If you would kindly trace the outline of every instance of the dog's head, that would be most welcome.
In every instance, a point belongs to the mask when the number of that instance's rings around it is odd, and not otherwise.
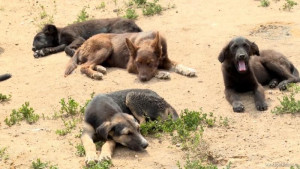
[[[236,68],[239,73],[244,73],[248,71],[249,69],[249,62],[250,56],[255,55],[259,55],[259,49],[257,45],[253,42],[251,42],[247,39],[242,37],[238,37],[233,39],[223,48],[218,58],[221,63],[225,61],[235,65]]]
[[[126,43],[129,50],[130,56],[130,61],[136,68],[140,81],[148,81],[153,77],[156,75],[159,63],[159,61],[162,56],[162,47],[161,45],[159,33],[157,31],[155,38],[149,43],[151,44],[147,43],[150,41],[147,41],[139,46],[137,46],[131,42],[127,37],[126,39]]]
[[[112,117],[111,121],[107,122],[105,122],[96,129],[96,133],[98,137],[102,140],[106,140],[110,138],[116,142],[128,147],[131,149],[138,151],[145,149],[148,145],[148,143],[146,139],[141,135],[140,131],[139,124],[134,118],[134,117],[128,114],[124,113],[118,113]]]
[[[49,47],[54,47],[58,45],[58,31],[55,25],[52,25],[48,24],[46,25],[45,25],[41,32],[37,33],[34,38],[33,43],[33,45],[32,50],[34,51]]]

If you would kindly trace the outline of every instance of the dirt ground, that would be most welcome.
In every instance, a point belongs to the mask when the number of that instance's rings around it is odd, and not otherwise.
[[[149,17],[140,16],[136,22],[144,31],[157,30],[167,38],[169,54],[171,59],[193,68],[197,69],[197,77],[193,78],[185,77],[171,72],[171,80],[161,80],[153,79],[146,83],[139,82],[136,75],[130,74],[124,70],[116,68],[108,68],[108,74],[100,81],[92,80],[84,76],[77,70],[70,76],[65,79],[63,75],[66,64],[70,58],[63,52],[39,59],[35,59],[31,50],[33,38],[38,30],[38,24],[42,21],[38,18],[42,10],[39,5],[43,5],[48,14],[53,16],[54,23],[59,26],[64,26],[75,21],[79,12],[84,6],[88,6],[87,11],[90,15],[96,18],[117,17],[116,13],[112,10],[122,7],[123,1],[118,0],[117,7],[113,1],[105,0],[106,6],[104,10],[95,9],[102,1],[91,0],[71,1],[56,0],[56,2],[45,0],[0,0],[0,74],[10,72],[14,77],[6,81],[0,83],[0,93],[5,94],[12,94],[12,99],[8,103],[0,104],[0,148],[6,147],[9,158],[6,162],[0,160],[0,168],[30,168],[31,162],[39,158],[43,161],[49,161],[62,169],[81,168],[84,164],[84,157],[77,157],[75,145],[79,144],[81,139],[73,137],[79,133],[75,132],[66,136],[58,136],[55,131],[64,127],[61,120],[47,120],[40,119],[37,123],[30,125],[25,122],[9,127],[5,124],[4,119],[9,116],[12,110],[19,108],[28,100],[37,114],[51,117],[60,107],[59,100],[70,96],[81,103],[88,99],[92,92],[102,93],[131,88],[145,88],[154,90],[172,104],[179,113],[186,108],[197,111],[201,106],[204,112],[213,112],[216,117],[221,116],[230,118],[229,128],[219,127],[204,130],[203,139],[209,143],[209,152],[219,167],[224,167],[228,162],[232,162],[232,168],[288,168],[292,165],[300,162],[300,121],[299,116],[284,115],[280,116],[271,114],[271,109],[278,105],[278,97],[282,96],[282,92],[277,89],[272,90],[267,88],[265,92],[269,109],[264,112],[256,111],[251,93],[244,94],[242,98],[246,108],[245,113],[234,113],[231,107],[224,97],[224,88],[221,67],[217,57],[224,45],[232,38],[236,36],[244,36],[257,43],[260,49],[275,49],[285,54],[299,69],[300,39],[300,5],[296,6],[290,13],[279,9],[285,1],[271,1],[271,5],[267,8],[259,7],[260,2],[253,0],[218,0],[196,0],[192,1],[182,0],[161,1],[162,6],[175,5],[176,7],[165,11],[160,15]],[[184,163],[185,152],[171,143],[168,137],[162,139],[148,138],[150,144],[146,152],[136,152],[118,146],[113,157],[114,168],[122,168],[149,169],[156,168],[175,169],[177,161]]]

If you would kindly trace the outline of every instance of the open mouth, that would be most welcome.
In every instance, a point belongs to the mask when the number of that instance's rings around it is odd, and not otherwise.
[[[247,70],[246,62],[243,60],[239,60],[237,65],[239,73],[240,72],[246,72]]]

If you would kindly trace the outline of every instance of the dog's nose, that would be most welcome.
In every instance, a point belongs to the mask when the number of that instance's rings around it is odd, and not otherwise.
[[[240,54],[239,57],[241,59],[245,59],[245,54]]]
[[[148,143],[146,141],[145,143],[141,143],[143,144],[141,145],[143,149],[146,149],[148,147]]]
[[[36,51],[36,49],[33,45],[32,50],[32,51]]]
[[[144,82],[145,81],[147,81],[147,76],[140,76],[140,80]]]

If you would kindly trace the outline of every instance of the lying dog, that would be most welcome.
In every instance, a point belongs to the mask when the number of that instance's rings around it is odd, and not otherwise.
[[[72,24],[63,28],[58,28],[54,25],[45,25],[41,32],[40,32],[34,37],[33,46],[32,50],[34,51],[34,57],[36,58],[48,55],[59,52],[65,50],[66,54],[70,56],[74,54],[76,49],[81,46],[81,45],[85,40],[94,35],[100,33],[113,33],[136,32],[141,32],[142,30],[137,26],[133,20],[126,19],[120,18],[112,18],[110,19],[103,19],[91,20],[79,23]]]
[[[299,73],[298,71],[292,63],[282,54],[273,50],[263,50],[260,52],[260,56],[256,56],[254,57],[250,60],[250,64],[253,70],[258,81],[259,82],[263,85],[267,85],[268,84],[270,88],[274,88],[278,86],[280,90],[286,90],[287,88],[287,84],[300,82]]]
[[[4,75],[0,75],[0,81],[3,81],[8,79],[12,77],[11,76],[10,74],[2,74]]]
[[[145,149],[148,145],[147,141],[141,134],[139,130],[139,123],[134,119],[136,119],[141,123],[145,122],[147,117],[153,120],[157,119],[159,117],[163,120],[167,119],[171,115],[173,119],[177,119],[178,117],[177,113],[166,101],[153,91],[145,89],[130,89],[126,90],[123,90],[107,94],[101,94],[92,99],[92,100],[88,105],[85,112],[85,117],[82,136],[81,137],[82,142],[86,151],[86,162],[88,163],[92,161],[100,161],[106,159],[111,159],[115,145],[118,143],[128,147],[131,149],[138,151]],[[96,153],[96,148],[93,142],[99,140],[106,141],[102,148],[99,158]]]
[[[219,55],[218,59],[222,64],[222,69],[225,87],[225,91],[226,99],[232,104],[234,112],[244,112],[244,106],[240,100],[238,93],[241,92],[253,91],[254,95],[255,103],[257,110],[262,111],[267,110],[267,105],[265,101],[264,89],[258,81],[249,63],[250,58],[253,55],[260,55],[258,47],[255,43],[248,40],[242,37],[238,37],[231,40],[223,49]]]
[[[155,76],[162,79],[169,78],[169,72],[158,71],[158,69],[172,70],[180,74],[187,76],[195,76],[196,72],[195,70],[173,62],[168,58],[166,38],[160,36],[158,32],[142,32],[140,33],[108,34],[102,34],[96,35],[87,40],[76,52],[68,64],[64,75],[67,76],[76,68],[78,63],[83,63],[81,67],[81,72],[91,78],[100,80],[106,72],[106,69],[100,65],[123,68],[128,70],[128,72],[138,74],[138,78],[142,81],[147,81]]]

